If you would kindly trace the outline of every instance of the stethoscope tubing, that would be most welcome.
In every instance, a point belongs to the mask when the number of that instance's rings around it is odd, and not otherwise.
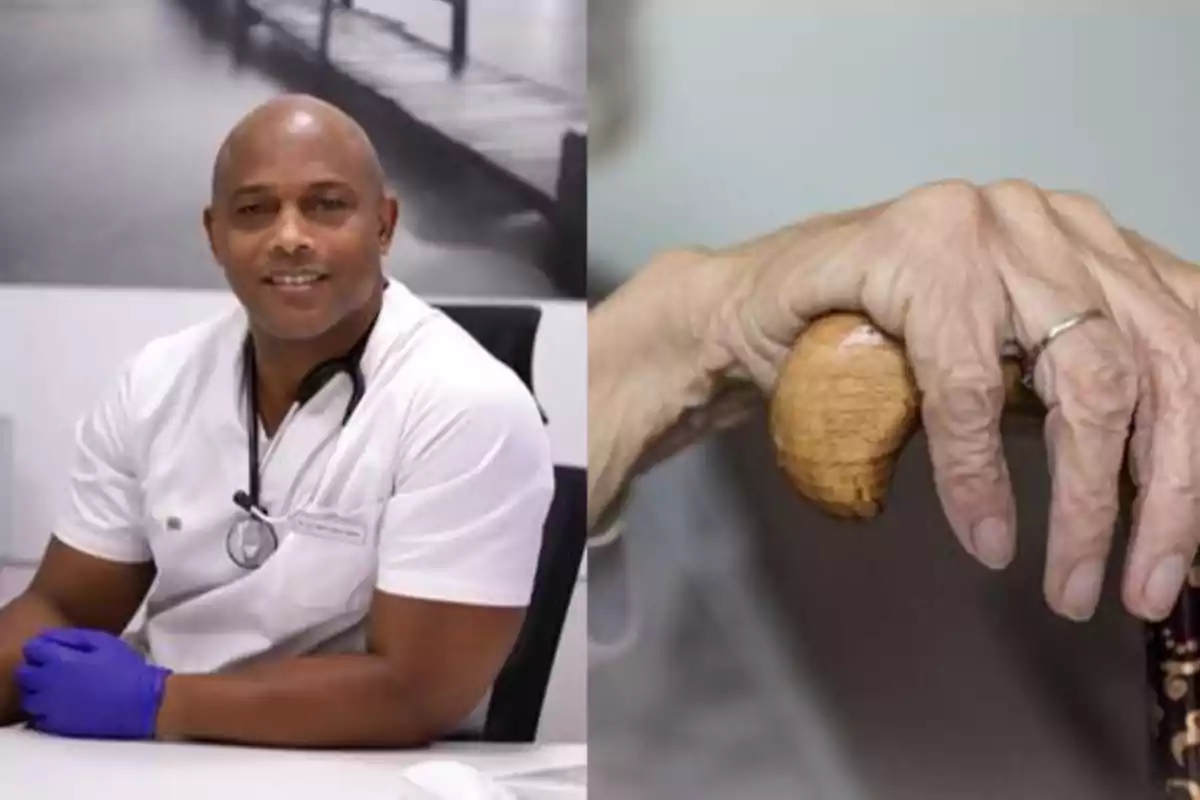
[[[259,422],[259,398],[255,355],[251,337],[247,336],[243,349],[243,376],[246,413],[248,475],[246,490],[239,490],[233,494],[233,501],[250,519],[254,520],[269,539],[269,547],[256,549],[254,558],[240,558],[235,545],[235,538],[244,521],[234,523],[226,537],[227,554],[238,567],[251,570],[257,569],[278,549],[279,539],[275,526],[286,522],[290,516],[272,516],[262,503]],[[368,329],[348,354],[321,362],[302,379],[298,402],[303,403],[338,373],[345,373],[351,381],[351,395],[341,421],[341,428],[345,426],[365,395],[365,379],[361,366],[362,353],[374,326],[374,320]],[[327,440],[309,456],[302,469],[307,469]],[[339,430],[330,436],[341,435]]]

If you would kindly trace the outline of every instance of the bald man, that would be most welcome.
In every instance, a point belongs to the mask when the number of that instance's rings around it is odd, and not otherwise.
[[[414,746],[478,725],[490,687],[512,647],[528,603],[554,480],[548,440],[535,402],[519,379],[452,322],[382,273],[381,262],[395,231],[398,211],[368,137],[347,115],[315,98],[288,95],[266,103],[240,121],[219,149],[203,223],[214,255],[239,303],[232,311],[152,342],[133,355],[79,426],[70,489],[43,560],[28,590],[0,612],[0,724],[24,721],[43,733],[93,738],[199,740],[296,747]],[[144,603],[144,621],[129,625]]]

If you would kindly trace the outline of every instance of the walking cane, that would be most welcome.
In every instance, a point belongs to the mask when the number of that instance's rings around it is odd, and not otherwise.
[[[820,318],[807,327],[785,362],[770,407],[770,426],[780,465],[797,491],[831,516],[868,519],[881,512],[897,456],[918,425],[919,396],[902,346],[880,333],[863,315],[839,313]],[[1153,778],[1150,797],[1189,800],[1200,800],[1200,691],[1196,677],[1200,672],[1200,562],[1193,568],[1180,600],[1165,622],[1145,625]],[[1021,363],[1005,359],[1005,412],[1036,414],[1045,413],[1039,398],[1023,385]]]

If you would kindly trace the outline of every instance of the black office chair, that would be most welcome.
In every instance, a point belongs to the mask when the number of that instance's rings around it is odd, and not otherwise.
[[[439,304],[435,306],[452,319],[495,357],[513,369],[536,400],[532,374],[534,345],[541,318],[541,309],[535,306],[509,306],[450,304]],[[539,401],[538,406],[544,421],[548,421]]]
[[[556,490],[543,532],[543,539],[530,606],[515,646],[493,687],[484,727],[477,739],[498,742],[534,742],[549,682],[582,561],[586,536],[586,469],[555,466]],[[498,359],[510,366],[534,395],[532,373],[534,344],[542,310],[531,306],[494,306],[455,304],[437,306]]]

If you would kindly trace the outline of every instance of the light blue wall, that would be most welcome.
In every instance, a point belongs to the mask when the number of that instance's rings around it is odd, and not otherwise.
[[[590,247],[601,262],[629,270],[663,247],[692,242],[717,245],[750,236],[816,212],[874,202],[926,181],[951,176],[983,181],[1016,175],[1053,187],[1093,192],[1124,221],[1192,257],[1200,258],[1197,187],[1200,181],[1200,15],[1133,14],[949,14],[817,13],[833,2],[728,2],[648,0],[639,21],[635,46],[641,94],[633,136],[613,155],[595,159],[589,174]],[[1135,3],[1110,1],[1095,6],[1131,8]],[[1012,7],[993,2],[973,6]]]

